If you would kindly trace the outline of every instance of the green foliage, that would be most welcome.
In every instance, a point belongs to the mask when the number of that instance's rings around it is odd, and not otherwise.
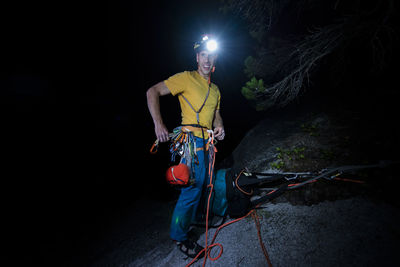
[[[270,167],[276,169],[280,170],[284,168],[286,166],[285,162],[289,163],[288,162],[296,160],[304,160],[305,158],[304,153],[303,153],[306,149],[306,147],[295,147],[291,149],[286,150],[279,147],[276,147],[276,151],[278,152],[277,157],[278,160],[270,164]]]
[[[256,100],[257,96],[258,95],[266,92],[266,87],[264,86],[264,82],[262,79],[258,80],[254,77],[252,77],[250,81],[248,81],[242,89],[241,91],[244,97],[249,100]]]
[[[251,90],[251,88],[244,86],[241,91],[243,96],[245,96],[246,99],[251,100],[255,100],[256,98],[255,94],[253,90]]]
[[[270,165],[270,167],[274,169],[280,170],[283,169],[284,165],[285,165],[283,161],[282,160],[278,160],[280,161],[272,162]]]

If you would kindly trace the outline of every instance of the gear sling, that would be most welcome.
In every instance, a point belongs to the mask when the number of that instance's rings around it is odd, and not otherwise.
[[[184,94],[180,94],[181,97],[187,102],[190,107],[196,114],[197,125],[189,125],[191,126],[205,128],[201,126],[200,123],[199,115],[205,104],[207,100],[210,93],[210,89],[211,85],[209,81],[209,83],[208,90],[204,101],[202,105],[201,106],[197,112],[192,105],[185,96],[182,95]],[[204,135],[203,138],[204,140]]]

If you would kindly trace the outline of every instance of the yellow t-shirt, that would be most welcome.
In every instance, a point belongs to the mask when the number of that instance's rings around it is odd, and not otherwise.
[[[182,124],[197,124],[196,112],[194,111],[181,95],[183,95],[197,112],[203,104],[207,94],[209,85],[207,80],[200,75],[197,71],[186,71],[173,75],[164,81],[166,85],[173,95],[178,95],[182,113]],[[215,84],[211,83],[210,92],[206,102],[205,102],[204,106],[199,114],[200,125],[209,128],[207,129],[212,129],[212,125],[216,109],[220,109],[220,92],[218,88]],[[198,134],[194,133],[197,137]]]

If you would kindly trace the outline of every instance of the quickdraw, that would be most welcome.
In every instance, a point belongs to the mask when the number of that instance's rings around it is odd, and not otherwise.
[[[180,163],[185,159],[186,163],[190,168],[191,163],[198,164],[198,160],[196,152],[196,143],[194,137],[193,132],[187,130],[181,126],[174,129],[170,139],[171,143],[170,145],[171,161],[175,162],[177,156],[181,157]]]
[[[158,152],[159,140],[160,139],[156,139],[152,146],[151,145],[150,152],[152,154],[156,154]],[[174,133],[169,133],[169,138],[172,138],[173,134]]]

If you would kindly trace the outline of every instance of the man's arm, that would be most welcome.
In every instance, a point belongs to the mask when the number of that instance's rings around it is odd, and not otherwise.
[[[214,136],[219,140],[223,140],[225,136],[225,134],[222,117],[221,117],[219,109],[218,108],[215,112],[213,125],[214,127]]]
[[[166,86],[164,82],[160,82],[148,89],[146,94],[147,96],[147,102],[148,108],[153,119],[154,124],[155,128],[155,133],[157,138],[160,142],[164,142],[169,141],[168,130],[164,124],[161,116],[159,98],[160,97],[171,93],[167,86]]]

